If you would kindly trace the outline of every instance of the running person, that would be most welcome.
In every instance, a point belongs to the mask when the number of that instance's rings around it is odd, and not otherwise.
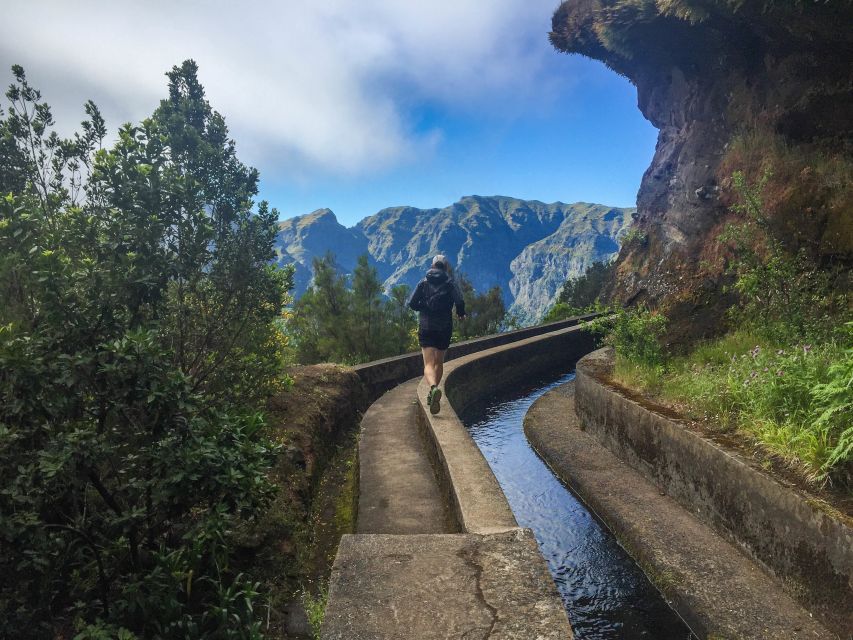
[[[436,255],[433,259],[431,268],[427,271],[426,276],[417,286],[408,302],[408,306],[419,313],[419,329],[418,336],[424,360],[424,376],[430,388],[427,400],[431,414],[439,413],[442,391],[437,387],[442,380],[444,356],[451,340],[452,328],[452,309],[455,305],[457,315],[460,320],[465,320],[465,306],[461,292],[449,273],[447,258],[443,255]]]

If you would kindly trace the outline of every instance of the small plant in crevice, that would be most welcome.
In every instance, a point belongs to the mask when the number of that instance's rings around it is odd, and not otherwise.
[[[309,589],[303,589],[303,603],[314,640],[320,640],[321,634],[321,628],[328,602],[328,586],[321,583],[317,591],[317,595],[312,594]]]
[[[631,226],[620,238],[621,245],[626,247],[635,246],[644,246],[648,240],[648,233],[635,226]]]

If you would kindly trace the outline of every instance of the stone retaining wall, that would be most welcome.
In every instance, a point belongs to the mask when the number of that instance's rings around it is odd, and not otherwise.
[[[576,410],[583,426],[614,453],[655,483],[681,504],[726,536],[781,579],[791,594],[820,616],[825,623],[843,638],[849,638],[853,626],[853,532],[849,518],[822,505],[813,498],[771,476],[737,453],[723,448],[689,429],[680,421],[626,397],[606,381],[612,369],[612,355],[606,350],[599,350],[581,359],[576,368]]]

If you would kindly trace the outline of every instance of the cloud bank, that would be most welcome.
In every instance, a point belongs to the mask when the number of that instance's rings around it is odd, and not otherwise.
[[[61,126],[70,128],[82,118],[82,103],[90,97],[101,106],[113,131],[123,121],[137,121],[149,114],[166,93],[164,72],[188,57],[196,60],[211,104],[225,116],[243,160],[261,168],[266,177],[354,176],[374,173],[429,152],[441,139],[441,131],[425,128],[410,117],[417,105],[432,104],[444,108],[485,113],[519,106],[554,79],[545,78],[546,56],[550,54],[545,35],[557,0],[348,0],[299,0],[236,2],[191,0],[107,1],[6,0],[0,34],[0,62],[6,71],[13,63],[23,64],[33,84],[41,87]]]

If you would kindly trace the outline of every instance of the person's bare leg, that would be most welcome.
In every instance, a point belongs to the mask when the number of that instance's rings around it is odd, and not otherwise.
[[[437,385],[435,365],[435,355],[436,349],[432,347],[423,347],[422,352],[424,363],[424,377],[427,383],[431,386]]]
[[[446,352],[445,350],[441,350],[435,349],[435,355],[434,366],[433,368],[435,376],[435,384],[437,385],[441,382],[443,375],[443,364]]]

